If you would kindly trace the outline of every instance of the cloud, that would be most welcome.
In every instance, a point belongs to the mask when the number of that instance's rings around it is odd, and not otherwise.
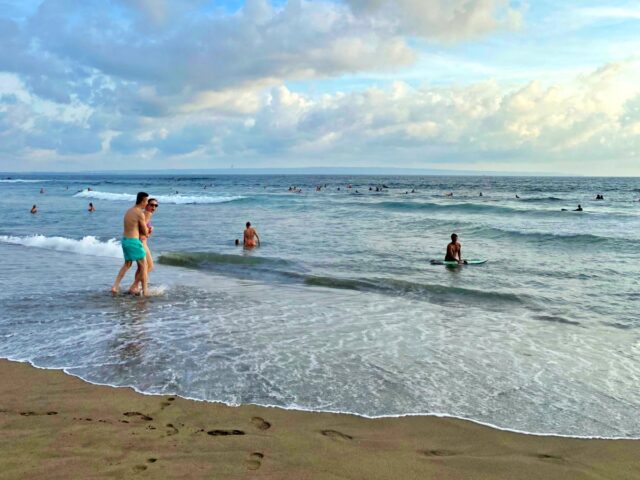
[[[399,34],[415,35],[432,40],[457,41],[478,37],[501,28],[514,28],[519,26],[522,20],[522,9],[511,7],[507,0],[346,0],[356,14],[371,18],[378,22],[391,23]]]

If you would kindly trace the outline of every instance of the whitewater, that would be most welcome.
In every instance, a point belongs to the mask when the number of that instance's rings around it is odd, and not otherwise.
[[[585,437],[640,438],[640,406],[636,388],[640,380],[640,275],[640,180],[605,178],[448,177],[19,175],[8,173],[0,184],[0,357],[26,361],[43,368],[58,368],[95,383],[133,387],[142,392],[168,394],[232,404],[250,403],[316,411],[348,412],[370,417],[428,414],[460,417],[510,430]],[[147,299],[107,293],[122,262],[120,243],[123,213],[141,189],[159,200],[151,246],[157,266],[151,277],[153,296]],[[429,265],[430,259],[442,259],[451,232],[459,234],[464,257],[488,259],[484,265],[455,268]],[[259,232],[263,246],[251,252],[234,246],[248,220]],[[87,212],[88,202],[95,204],[96,213]],[[289,193],[293,185],[303,193]],[[37,203],[38,214],[28,212]],[[584,212],[572,212],[581,203]]]

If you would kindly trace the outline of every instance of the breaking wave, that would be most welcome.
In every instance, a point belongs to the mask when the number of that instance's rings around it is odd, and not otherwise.
[[[86,236],[79,240],[63,237],[48,237],[43,235],[21,236],[10,236],[0,235],[0,242],[25,246],[73,253],[85,255],[108,257],[121,258],[122,252],[120,242],[115,239],[111,239],[103,242],[92,236]]]
[[[176,194],[174,195],[151,195],[161,203],[174,204],[213,204],[230,202],[247,198],[243,196],[192,196]],[[127,201],[132,202],[136,200],[136,195],[132,194],[84,190],[75,194],[74,197],[114,201]]]

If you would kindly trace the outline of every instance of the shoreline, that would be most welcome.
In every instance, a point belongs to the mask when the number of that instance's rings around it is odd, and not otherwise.
[[[274,409],[286,411],[353,416],[365,420],[395,419],[431,417],[442,419],[460,420],[495,430],[529,436],[561,438],[583,440],[623,440],[640,441],[640,437],[608,437],[593,435],[578,435],[551,433],[531,432],[504,427],[474,419],[442,413],[413,413],[389,415],[370,416],[353,412],[344,411],[314,410],[309,408],[251,403],[241,404],[234,404],[219,400],[208,400],[174,394],[163,394],[143,391],[133,386],[123,386],[104,383],[94,382],[69,372],[62,368],[56,368],[42,367],[35,365],[30,361],[24,361],[7,358],[0,358],[0,362],[4,361],[25,364],[38,370],[51,371],[59,371],[90,385],[119,389],[130,389],[139,395],[156,397],[161,396],[172,396],[189,401],[216,404],[231,408],[246,406]]]
[[[350,414],[313,412],[249,405],[234,407],[218,403],[185,399],[177,396],[141,394],[128,387],[97,386],[60,370],[45,369],[7,360],[0,360],[0,478],[144,478],[299,479],[476,479],[532,479],[536,478],[589,479],[599,478],[622,479],[640,478],[640,440],[614,439],[591,439],[518,433],[494,428],[471,421],[449,417],[427,416],[386,417],[370,419]]]

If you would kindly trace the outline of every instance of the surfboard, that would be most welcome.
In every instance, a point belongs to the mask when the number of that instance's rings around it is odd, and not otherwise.
[[[454,261],[431,260],[431,264],[434,265],[456,266],[471,265],[480,265],[486,263],[487,259],[466,259],[467,263],[465,264],[459,264],[458,262]]]

